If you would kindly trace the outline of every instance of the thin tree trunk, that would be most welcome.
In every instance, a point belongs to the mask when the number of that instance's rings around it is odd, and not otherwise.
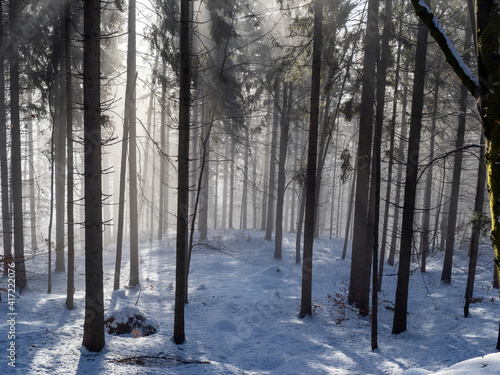
[[[8,274],[8,268],[5,264],[11,261],[12,257],[12,227],[11,214],[9,202],[9,179],[8,170],[7,147],[7,128],[6,109],[5,90],[6,86],[5,81],[5,54],[6,48],[4,38],[0,38],[0,127],[0,163],[1,185],[2,193],[1,197],[2,203],[2,228],[4,264],[3,270],[4,274]],[[3,18],[0,17],[0,33],[3,36],[5,32],[3,24]],[[0,2],[0,14],[2,14],[2,2]]]
[[[285,190],[285,164],[287,155],[289,128],[289,111],[292,109],[290,105],[291,101],[292,88],[289,89],[288,83],[284,82],[283,87],[283,113],[281,117],[281,126],[279,152],[278,181],[277,189],[276,212],[275,235],[275,247],[274,258],[278,259],[282,259],[283,214]]]
[[[465,294],[464,317],[468,317],[469,313],[469,307],[473,294],[474,284],[476,272],[476,265],[478,256],[478,252],[481,233],[481,222],[478,217],[477,219],[472,221],[473,226],[469,251],[469,257],[468,275]],[[480,153],[476,191],[474,211],[474,214],[482,216],[483,212],[486,175],[486,168],[484,152],[482,149]],[[484,144],[484,136],[481,131],[480,144]]]
[[[406,118],[407,98],[407,90],[403,90],[402,107],[401,111],[402,115],[401,122],[401,135],[398,149],[399,153],[398,157],[399,161],[396,182],[396,190],[394,204],[394,214],[390,249],[389,253],[388,262],[389,266],[394,266],[395,257],[398,237],[400,237],[399,231],[400,229],[399,220],[401,196],[403,165],[402,160],[404,160],[404,152],[406,140],[407,128]],[[408,73],[406,72],[404,76],[404,86],[407,86],[408,80]]]
[[[453,254],[454,250],[456,226],[460,184],[460,180],[462,168],[463,151],[460,150],[455,153],[452,182],[448,222],[445,255],[441,277],[441,281],[446,284],[451,284]],[[456,150],[463,146],[465,135],[465,131],[467,111],[467,106],[468,92],[466,87],[461,84],[460,91],[459,114],[456,144]],[[471,32],[470,27],[466,27],[466,31],[464,49],[464,54],[463,61],[468,66],[470,59],[469,49],[471,45]]]
[[[55,272],[65,272],[65,266],[64,252],[65,246],[65,194],[66,162],[66,141],[67,135],[66,124],[66,120],[64,115],[66,106],[65,101],[65,87],[63,70],[64,62],[64,57],[61,53],[60,60],[60,74],[58,82],[57,94],[58,108],[55,120],[56,124],[55,162],[55,187],[56,191],[55,195],[56,215],[56,248],[55,253],[56,257],[55,262]]]
[[[29,163],[28,167],[29,173],[28,177],[29,179],[29,209],[30,213],[31,229],[31,250],[33,255],[37,250],[37,235],[36,212],[35,182],[35,178],[34,151],[33,128],[33,121],[34,115],[28,112],[28,159]],[[32,94],[31,90],[28,90],[28,104],[30,105],[32,102]]]
[[[296,235],[296,262],[298,265],[301,261],[301,245],[302,231],[304,223],[304,218],[306,199],[306,189],[305,185],[299,185],[302,191],[301,198],[299,203],[300,205],[298,219]]]
[[[165,170],[168,165],[168,161],[163,157],[167,153],[166,146],[166,106],[166,65],[163,61],[162,67],[161,78],[162,82],[160,111],[160,143],[161,147],[160,158],[160,167],[159,190],[159,208],[158,231],[157,236],[159,240],[162,240],[164,231],[164,222],[168,214],[165,209],[165,191],[168,179],[165,178]]]
[[[407,321],[407,311],[409,280],[411,257],[416,191],[422,117],[424,98],[425,75],[427,44],[428,32],[426,26],[421,24],[418,29],[417,44],[413,90],[408,153],[406,168],[405,190],[399,266],[392,333],[397,334],[406,331]]]
[[[10,33],[11,38],[9,50],[10,60],[10,77],[11,119],[11,170],[13,191],[12,189],[13,211],[14,241],[15,269],[16,269],[15,280],[15,284],[21,294],[27,282],[26,278],[24,254],[23,218],[22,187],[22,175],[21,166],[22,162],[21,149],[21,131],[19,93],[20,95],[19,82],[19,50],[13,37],[20,34],[20,19],[18,15],[18,3],[10,0],[9,5]]]
[[[224,166],[224,177],[223,182],[224,180],[223,191],[222,214],[222,226],[223,228],[227,228],[227,202],[228,192],[227,194],[228,186],[228,177],[229,173],[228,168],[228,160],[229,146],[229,142],[231,142],[231,140],[229,139],[224,142],[224,156],[226,160],[225,159]],[[226,136],[230,138],[230,136],[226,134]]]
[[[383,276],[383,269],[385,261],[385,253],[387,241],[389,212],[392,183],[393,183],[392,174],[394,163],[394,154],[395,132],[398,100],[397,100],[399,89],[399,74],[401,57],[402,43],[398,43],[397,55],[395,69],[395,79],[393,97],[391,122],[389,127],[390,135],[389,158],[389,162],[387,176],[387,181],[384,212],[383,230],[380,251],[379,273],[379,277],[377,286],[379,291],[381,291],[382,280]],[[389,17],[393,16],[387,10],[385,22],[390,21]],[[402,34],[402,22],[399,22],[399,34]],[[385,32],[385,28],[389,26],[385,23],[384,28],[384,34]]]
[[[252,168],[252,174],[253,178],[252,179],[253,183],[252,188],[252,193],[253,213],[253,223],[252,227],[253,229],[257,229],[257,216],[258,212],[257,193],[257,156],[258,152],[254,151],[253,163]]]
[[[275,78],[274,93],[274,102],[272,134],[270,158],[269,176],[268,195],[267,210],[266,231],[265,240],[272,241],[272,234],[274,223],[274,204],[276,185],[275,177],[276,161],[277,137],[278,130],[279,112],[280,88],[280,77],[279,75]]]
[[[130,135],[129,140],[130,144],[129,148],[129,185],[130,245],[130,269],[129,286],[135,287],[140,283],[139,278],[139,270],[138,266],[139,262],[138,247],[138,223],[137,200],[137,159],[136,155],[137,151],[136,140],[136,81],[137,77],[136,68],[136,0],[129,0],[128,25],[129,30],[128,37],[127,68],[127,82],[130,90],[126,105],[129,105],[129,129]]]
[[[249,178],[248,174],[249,168],[249,156],[250,148],[249,131],[248,124],[245,128],[245,153],[244,158],[243,181],[242,200],[241,215],[240,220],[241,224],[240,229],[247,229],[248,211],[248,182]]]
[[[265,231],[267,227],[267,222],[266,224],[267,216],[268,194],[269,179],[268,178],[269,174],[270,156],[269,158],[270,153],[264,148],[264,152],[265,156],[264,167],[263,177],[264,181],[262,201],[262,208],[261,227],[261,231]],[[269,132],[267,132],[265,145],[269,145],[270,140],[270,136],[271,136]]]
[[[230,159],[230,171],[229,204],[228,227],[228,229],[234,229],[233,224],[234,220],[233,216],[234,212],[234,207],[235,193],[234,189],[235,181],[235,140],[233,136],[231,136],[230,139],[231,140],[230,145],[230,150],[231,154]]]
[[[350,189],[348,209],[346,226],[344,239],[344,243],[342,255],[342,259],[345,259],[347,250],[347,245],[350,231],[351,227],[352,213],[354,206],[354,202],[356,186],[357,174],[357,165],[356,165],[352,175],[351,185]]]
[[[295,218],[296,204],[297,186],[297,182],[295,178],[293,180],[291,194],[291,200],[290,227],[290,233],[295,233],[296,227]],[[297,165],[298,151],[298,144],[296,144],[294,148],[293,165],[293,171],[297,171],[298,163]]]
[[[213,122],[212,118],[210,123],[204,126],[204,132],[201,150],[203,150],[201,172],[202,175],[201,191],[200,224],[200,240],[207,240],[208,232],[208,198],[210,175],[209,163],[210,143],[210,135]],[[204,125],[206,121],[206,109],[203,107],[202,122]]]
[[[426,264],[430,246],[430,223],[432,195],[432,183],[435,178],[433,175],[433,163],[428,167],[424,197],[424,209],[422,223],[420,249],[421,259],[420,272],[426,272]],[[432,116],[431,132],[430,137],[430,143],[429,160],[432,161],[434,157],[435,139],[437,116],[438,101],[440,81],[441,69],[436,69],[435,74],[435,85],[433,101],[433,106],[434,112]]]
[[[65,40],[65,59],[66,81],[66,109],[67,141],[67,189],[68,199],[67,204],[68,230],[68,263],[66,307],[70,310],[74,308],[73,300],[74,290],[74,257],[75,253],[74,242],[74,201],[73,162],[73,101],[72,97],[71,54],[71,2],[67,2],[65,6],[64,32]]]
[[[302,275],[301,304],[299,317],[303,318],[307,315],[312,315],[312,265],[316,203],[316,185],[318,134],[321,70],[322,34],[322,24],[323,0],[314,0],[314,22],[313,53],[311,83],[311,94],[310,117],[308,155],[306,186],[306,206],[304,236],[304,245]]]

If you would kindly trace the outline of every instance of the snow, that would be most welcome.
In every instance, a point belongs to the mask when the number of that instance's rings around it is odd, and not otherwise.
[[[189,293],[189,302],[186,306],[186,342],[178,346],[172,341],[175,274],[175,240],[173,232],[161,242],[141,244],[140,253],[141,290],[123,288],[113,293],[114,252],[107,250],[104,255],[106,318],[113,314],[125,319],[140,311],[160,326],[156,334],[138,338],[132,334],[117,336],[106,333],[106,346],[101,353],[90,353],[82,347],[84,309],[84,259],[80,253],[76,258],[76,282],[75,309],[70,311],[65,308],[66,275],[62,273],[53,274],[53,294],[46,294],[46,254],[28,260],[28,286],[16,300],[16,368],[8,367],[9,331],[7,297],[3,291],[0,306],[0,347],[3,353],[0,360],[1,374],[269,374],[499,374],[500,356],[495,349],[500,313],[497,290],[491,288],[493,252],[487,245],[481,248],[474,294],[478,303],[471,304],[469,318],[462,317],[468,258],[466,249],[455,249],[452,285],[441,284],[440,277],[443,255],[437,252],[430,260],[425,275],[416,270],[411,274],[408,322],[408,331],[398,335],[391,335],[397,269],[385,264],[383,290],[379,297],[379,350],[370,351],[370,320],[357,314],[357,310],[346,304],[351,259],[341,260],[343,240],[323,238],[315,241],[313,268],[313,315],[304,319],[298,318],[302,268],[295,263],[295,235],[285,234],[282,260],[273,259],[273,243],[263,240],[264,233],[256,230],[209,231],[208,246],[196,246],[192,258]],[[121,286],[128,281],[128,248],[125,244]],[[7,278],[3,275],[0,287],[7,287]]]

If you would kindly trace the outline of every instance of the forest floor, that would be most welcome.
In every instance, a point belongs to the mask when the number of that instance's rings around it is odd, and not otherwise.
[[[189,289],[189,302],[186,306],[186,342],[178,347],[172,340],[175,273],[175,238],[172,232],[165,241],[140,244],[140,270],[141,288],[113,290],[114,248],[106,249],[104,256],[106,317],[126,315],[136,307],[160,326],[156,334],[142,337],[132,333],[118,336],[107,333],[105,350],[97,354],[82,349],[84,309],[84,259],[81,253],[76,256],[76,289],[74,310],[66,310],[66,273],[53,274],[52,294],[47,294],[46,256],[35,256],[27,262],[28,286],[15,301],[16,317],[15,334],[16,368],[8,367],[9,339],[8,305],[6,293],[1,291],[0,314],[0,373],[5,374],[266,374],[500,374],[500,356],[495,349],[500,313],[498,290],[491,289],[492,269],[492,250],[485,246],[480,256],[474,296],[478,302],[471,305],[471,315],[467,318],[462,317],[468,259],[466,250],[455,250],[452,285],[444,285],[440,281],[443,254],[438,253],[431,257],[424,275],[413,266],[410,284],[408,331],[399,335],[391,335],[397,268],[385,266],[382,292],[379,297],[379,350],[371,351],[370,341],[371,327],[369,318],[361,317],[346,303],[350,269],[350,254],[345,261],[341,259],[343,240],[325,236],[315,242],[313,265],[313,316],[299,320],[302,265],[295,264],[295,234],[285,234],[282,260],[273,259],[273,242],[264,241],[264,232],[253,230],[219,230],[209,232],[208,246],[196,246],[192,258]],[[124,251],[121,285],[128,283],[128,248],[126,244]],[[0,278],[0,287],[7,288],[7,276]]]

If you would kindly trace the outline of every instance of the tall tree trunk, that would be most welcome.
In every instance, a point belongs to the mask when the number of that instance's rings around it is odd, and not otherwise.
[[[191,78],[190,69],[190,46],[189,39],[190,29],[189,14],[190,0],[181,0],[180,37],[180,86],[179,109],[179,131],[178,154],[178,193],[177,216],[176,263],[176,276],[175,299],[174,324],[174,334],[173,339],[176,344],[182,344],[185,340],[184,308],[186,295],[186,261],[188,241],[189,199],[189,133],[190,127],[189,123],[190,113],[190,82]]]
[[[33,121],[34,115],[28,111],[28,163],[29,195],[30,226],[31,230],[31,248],[32,254],[35,254],[38,246],[37,241],[36,205],[35,184],[35,169],[34,152],[33,125]],[[31,90],[28,90],[28,104],[31,105],[32,101],[32,94]]]
[[[228,177],[229,173],[228,168],[228,155],[229,151],[230,136],[226,134],[226,138],[229,138],[224,143],[224,155],[225,159],[223,171],[224,172],[223,187],[223,191],[222,214],[222,227],[227,229],[227,204],[228,192],[227,194],[228,186]]]
[[[262,198],[262,202],[261,231],[265,231],[267,227],[267,215],[268,195],[269,178],[268,180],[269,173],[270,157],[270,152],[267,151],[264,146],[264,152],[265,156],[263,178],[264,182]],[[266,138],[265,145],[269,145],[271,134],[270,132],[267,132]],[[271,95],[269,93],[269,102]]]
[[[291,103],[292,86],[285,82],[283,83],[283,107],[282,105],[283,112],[281,118],[280,144],[279,147],[279,155],[278,178],[276,208],[275,239],[275,247],[274,258],[278,259],[282,259],[282,250],[283,218],[283,213],[285,190],[285,164],[287,155],[289,128],[289,112],[291,109],[290,103]]]
[[[130,143],[129,158],[129,177],[130,229],[130,272],[129,285],[133,287],[139,285],[139,271],[138,266],[139,262],[138,247],[138,224],[137,201],[137,185],[136,128],[136,80],[137,76],[136,69],[136,11],[136,0],[129,0],[128,25],[129,30],[128,37],[127,72],[127,80],[129,91],[126,105],[129,106],[129,129],[130,135],[129,139]]]
[[[146,143],[144,147],[143,170],[142,184],[141,188],[143,192],[143,198],[141,201],[139,211],[139,216],[143,217],[147,217],[148,213],[146,208],[146,213],[143,213],[144,204],[148,205],[148,200],[146,197],[146,192],[151,184],[149,177],[149,167],[150,161],[149,157],[151,157],[154,165],[154,149],[152,154],[151,151],[151,140],[155,139],[152,133],[151,126],[152,128],[152,121],[155,104],[155,95],[159,61],[159,53],[155,53],[153,70],[152,74],[148,107],[147,106],[146,129]],[[152,222],[148,225],[148,220],[145,220],[146,229],[153,227]],[[149,205],[152,209],[155,201],[152,199]],[[152,168],[152,176],[154,176],[154,168]]]
[[[314,0],[314,22],[313,53],[311,83],[311,93],[310,116],[307,171],[306,184],[306,206],[305,219],[303,260],[302,275],[301,304],[299,317],[303,318],[307,315],[312,315],[312,263],[315,221],[316,199],[317,150],[318,136],[321,69],[322,35],[322,24],[323,0]]]
[[[201,201],[199,225],[200,229],[200,240],[207,240],[208,232],[208,216],[209,188],[210,166],[209,161],[210,147],[210,135],[213,122],[213,118],[208,125],[204,125],[204,131],[201,148],[203,153],[201,162],[203,163],[201,170],[202,175],[201,192]],[[206,123],[206,104],[202,108],[202,124]]]
[[[257,217],[258,211],[257,190],[257,164],[258,160],[257,156],[258,154],[256,150],[252,151],[254,152],[252,164],[252,182],[253,180],[252,189],[252,193],[253,215],[253,223],[252,227],[253,229],[257,229]]]
[[[393,97],[391,121],[389,127],[390,135],[389,158],[389,162],[387,176],[387,180],[385,201],[382,238],[380,248],[379,277],[377,286],[379,291],[381,291],[382,280],[383,276],[383,268],[385,261],[385,252],[387,243],[388,225],[391,191],[393,181],[392,174],[394,163],[394,152],[395,134],[398,98],[399,86],[399,77],[402,43],[398,42],[397,55],[395,69],[395,79]],[[384,27],[384,36],[387,24],[385,23],[390,22],[391,12],[386,11],[386,16]],[[399,33],[401,36],[402,30],[402,22],[399,22]]]
[[[347,250],[347,245],[349,237],[351,227],[352,213],[354,206],[355,193],[357,176],[358,173],[357,164],[352,174],[352,177],[350,189],[348,209],[346,226],[344,239],[344,243],[342,255],[342,259],[345,259]]]
[[[295,217],[296,205],[297,185],[297,181],[295,177],[293,180],[291,192],[290,225],[290,233],[295,233],[296,228]],[[294,173],[296,173],[298,166],[297,162],[298,156],[298,150],[299,148],[297,143],[296,143],[294,148],[293,165],[293,169]]]
[[[218,204],[219,180],[219,165],[218,152],[216,152],[215,172],[214,173],[215,184],[214,189],[214,196],[213,225],[214,230],[218,229],[218,217],[219,213]]]
[[[479,245],[481,233],[481,223],[480,218],[483,213],[485,185],[486,179],[486,168],[484,152],[481,149],[480,153],[476,191],[474,211],[473,215],[477,215],[472,222],[473,226],[469,251],[469,257],[468,275],[465,294],[464,317],[468,317],[469,313],[469,307],[473,294]],[[480,144],[484,144],[484,137],[482,133],[481,134]]]
[[[357,157],[357,164],[358,168],[356,190],[356,200],[354,218],[354,235],[352,246],[352,254],[350,283],[348,301],[351,304],[355,303],[361,314],[368,314],[369,310],[369,293],[363,292],[364,287],[369,289],[369,282],[365,283],[371,272],[372,235],[368,231],[368,219],[370,175],[370,167],[372,136],[372,127],[374,115],[375,94],[375,71],[378,37],[378,0],[370,0],[368,4],[368,15],[364,49],[363,83],[360,108],[358,152]]]
[[[235,163],[235,140],[234,136],[230,136],[230,154],[231,152],[230,161],[230,171],[229,204],[228,227],[228,229],[234,229],[233,225],[234,219],[234,207],[235,193],[234,189],[235,185],[235,167],[234,169]]]
[[[21,149],[21,131],[19,93],[20,95],[19,82],[19,49],[15,38],[21,33],[20,29],[21,23],[18,11],[18,3],[10,0],[9,5],[10,33],[10,44],[9,48],[10,66],[11,130],[11,162],[13,213],[14,239],[14,245],[15,267],[16,270],[15,281],[16,286],[21,293],[27,282],[26,278],[24,254],[23,217],[22,190],[22,177],[21,166],[22,162]]]
[[[7,147],[7,121],[6,117],[5,82],[5,54],[6,48],[3,36],[5,32],[3,24],[3,18],[0,19],[0,32],[2,36],[0,39],[0,122],[0,170],[1,180],[2,224],[3,250],[4,264],[12,259],[12,229],[11,214],[9,202],[9,179],[8,170]],[[4,274],[8,274],[8,267],[4,266]],[[0,14],[2,14],[2,2],[0,2]]]
[[[55,162],[55,187],[56,223],[56,245],[55,253],[56,257],[55,262],[55,272],[65,272],[65,266],[64,252],[65,244],[65,189],[66,167],[66,119],[64,115],[66,107],[65,100],[65,77],[63,73],[64,57],[62,53],[59,57],[60,63],[60,72],[58,80],[57,95],[57,107],[55,120],[56,124]]]
[[[276,164],[277,139],[279,115],[280,85],[281,80],[279,75],[279,73],[275,79],[274,90],[274,103],[272,132],[271,149],[270,155],[268,195],[267,210],[266,229],[265,240],[272,241],[272,233],[274,225],[274,205],[276,186],[275,176]]]
[[[420,24],[418,30],[416,55],[415,58],[415,68],[413,88],[412,105],[410,125],[408,154],[406,168],[403,215],[400,250],[400,255],[393,324],[392,333],[397,334],[406,331],[408,293],[412,243],[416,192],[418,168],[422,115],[424,99],[425,73],[428,31],[425,25]]]
[[[75,253],[74,240],[74,201],[73,162],[73,111],[71,63],[72,63],[71,48],[71,2],[67,2],[65,6],[64,31],[65,41],[65,59],[66,81],[66,98],[67,152],[67,215],[68,221],[67,225],[68,237],[68,262],[67,285],[67,290],[66,307],[70,310],[74,308],[73,300],[74,290],[74,259]]]
[[[242,203],[240,222],[241,222],[241,229],[247,229],[248,211],[248,183],[249,177],[248,173],[249,169],[249,155],[250,151],[249,128],[249,124],[245,128],[245,152],[244,157],[243,180]]]
[[[85,134],[84,138],[85,150],[85,254],[85,312],[83,345],[87,350],[97,352],[101,351],[105,344],[104,327],[103,265],[102,260],[102,211],[101,166],[101,119],[100,94],[100,0],[87,0],[84,4],[84,126]]]
[[[394,204],[394,214],[392,230],[391,242],[388,260],[388,265],[394,266],[395,257],[397,244],[397,240],[400,236],[399,232],[400,228],[399,222],[401,195],[403,164],[401,161],[398,166],[396,181],[396,188]],[[402,115],[401,120],[401,132],[400,141],[398,147],[398,158],[400,161],[404,160],[404,151],[406,142],[407,126],[406,114],[407,102],[407,90],[403,90],[402,107],[401,111]],[[408,82],[408,73],[406,72],[404,76],[404,85],[407,86]]]
[[[455,242],[455,236],[459,196],[460,182],[462,167],[463,151],[459,150],[455,153],[453,172],[449,211],[446,244],[445,255],[441,277],[441,281],[446,284],[451,284],[453,254]],[[457,150],[462,147],[464,142],[467,111],[467,106],[468,92],[466,87],[461,84],[460,91],[459,114],[456,143]],[[470,27],[466,27],[466,31],[464,47],[464,63],[468,65],[470,61],[471,33]]]
[[[160,105],[160,145],[161,149],[160,156],[160,166],[159,189],[159,214],[157,238],[162,241],[166,218],[168,213],[165,209],[165,190],[168,183],[165,175],[166,169],[168,166],[168,162],[164,156],[167,152],[166,137],[166,95],[166,64],[164,61],[162,64],[161,81],[162,83]]]
[[[430,242],[430,220],[431,212],[432,190],[433,182],[435,178],[433,175],[433,164],[429,165],[427,173],[424,197],[424,208],[422,221],[421,238],[420,246],[421,262],[420,268],[421,272],[426,272],[426,267],[427,257],[431,243]],[[439,87],[441,83],[440,76],[442,72],[441,69],[436,69],[435,74],[435,85],[433,101],[433,108],[434,112],[432,116],[432,120],[430,136],[430,144],[429,159],[432,163],[434,157],[435,139],[437,117],[438,111],[437,112],[438,105]]]

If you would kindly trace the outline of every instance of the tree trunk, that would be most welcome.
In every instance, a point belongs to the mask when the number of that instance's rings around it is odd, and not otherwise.
[[[20,110],[19,96],[20,92],[19,85],[19,50],[16,44],[15,36],[20,35],[20,19],[18,15],[18,3],[14,1],[9,1],[10,36],[11,36],[9,49],[10,65],[11,131],[11,165],[13,212],[14,240],[14,245],[15,267],[16,271],[15,278],[15,284],[21,294],[27,282],[26,278],[24,254],[23,218],[22,189],[22,177],[21,166],[22,162],[21,149],[21,133]]]
[[[227,204],[228,192],[227,194],[228,186],[228,177],[229,173],[228,168],[228,157],[229,149],[230,136],[226,134],[226,138],[229,138],[224,143],[224,155],[225,159],[223,172],[224,172],[223,187],[223,191],[222,214],[222,227],[227,229]]]
[[[139,262],[138,247],[138,224],[137,201],[137,159],[136,154],[137,150],[136,141],[136,80],[137,76],[136,69],[136,14],[136,0],[129,0],[128,25],[129,32],[128,37],[127,68],[127,81],[129,88],[129,94],[126,100],[129,107],[129,129],[130,135],[129,140],[130,144],[129,155],[129,174],[130,234],[130,271],[129,286],[133,287],[139,285],[139,271],[138,266]]]
[[[385,252],[387,243],[388,225],[391,191],[393,180],[392,176],[394,163],[394,152],[395,134],[398,98],[399,86],[399,76],[401,56],[402,44],[400,41],[398,45],[395,69],[395,78],[392,108],[392,114],[389,127],[390,135],[389,158],[389,162],[387,176],[387,180],[385,201],[382,238],[380,248],[379,275],[377,286],[379,291],[381,291],[382,280],[383,276],[383,269],[385,261]],[[390,12],[386,12],[386,17],[385,22],[393,16]],[[402,22],[399,22],[399,33],[401,36],[402,30]],[[384,27],[384,33],[387,25],[385,23]]]
[[[200,229],[200,240],[207,240],[208,232],[208,198],[210,175],[209,163],[210,145],[210,134],[213,122],[213,118],[208,125],[204,125],[204,131],[201,148],[203,153],[201,162],[203,163],[201,170],[202,175],[201,192],[201,201],[199,225]],[[206,120],[206,108],[203,108],[202,124],[205,124]]]
[[[272,234],[274,223],[274,203],[276,186],[275,185],[276,154],[278,130],[279,112],[280,88],[280,77],[279,75],[275,78],[274,91],[274,99],[273,122],[272,131],[271,150],[270,154],[268,194],[267,210],[266,231],[265,240],[272,241]]]
[[[85,312],[83,345],[87,350],[95,352],[101,351],[105,344],[104,327],[103,265],[102,260],[102,224],[101,155],[101,126],[100,85],[100,0],[87,0],[84,4],[84,126],[85,134],[84,138],[85,150],[85,255]]]
[[[282,107],[283,111],[281,118],[281,123],[279,154],[278,177],[276,208],[275,239],[275,247],[274,258],[278,259],[282,259],[283,223],[284,195],[285,197],[285,166],[287,154],[289,130],[289,111],[292,109],[290,105],[292,100],[291,96],[293,87],[286,82],[283,83],[283,103]]]
[[[394,204],[394,214],[392,230],[391,242],[388,260],[388,265],[394,266],[395,257],[397,244],[397,240],[400,236],[399,232],[400,228],[399,222],[401,195],[403,165],[402,160],[404,160],[404,152],[406,140],[407,128],[406,112],[407,104],[407,90],[403,90],[402,107],[401,111],[402,115],[401,122],[401,135],[398,149],[399,153],[398,157],[401,162],[399,163],[397,172],[395,197]],[[406,71],[404,78],[404,85],[407,86],[408,82],[408,74]]]
[[[424,208],[422,221],[421,238],[420,246],[421,262],[420,268],[421,272],[426,272],[427,255],[431,244],[430,241],[430,224],[432,193],[432,188],[435,177],[433,174],[433,164],[429,165],[427,172],[426,183],[424,197]],[[440,82],[441,69],[436,69],[435,74],[435,85],[433,101],[433,111],[430,138],[430,142],[429,161],[432,163],[434,157],[435,139],[437,116],[438,112],[437,110],[438,106],[439,88],[441,81]]]
[[[357,172],[358,170],[356,165],[352,175],[351,185],[350,189],[348,209],[346,226],[344,239],[344,243],[342,255],[342,259],[344,260],[346,256],[348,239],[349,239],[349,235],[351,227],[352,213],[354,207],[354,203],[356,186]]]
[[[4,264],[10,261],[12,257],[12,229],[11,214],[9,202],[9,179],[8,170],[7,147],[7,121],[6,117],[5,82],[5,42],[2,37],[0,40],[0,124],[0,172],[1,178],[2,224],[3,248]],[[0,32],[4,35],[3,17],[0,21]],[[3,269],[4,274],[8,274],[8,267],[4,265]],[[2,14],[2,2],[0,2],[0,14]]]
[[[379,0],[370,0],[368,4],[368,15],[364,49],[364,64],[362,78],[363,85],[361,94],[359,135],[357,159],[358,170],[357,175],[355,211],[354,216],[354,235],[352,246],[352,253],[350,283],[348,300],[349,304],[355,303],[361,314],[369,314],[369,299],[363,298],[370,295],[362,288],[369,288],[369,283],[363,282],[369,279],[371,262],[372,244],[373,236],[367,232],[368,226],[369,191],[370,181],[370,167],[372,136],[372,127],[374,114],[375,70],[377,52],[378,16]]]
[[[311,94],[310,115],[309,134],[308,155],[306,185],[306,208],[305,217],[304,242],[301,299],[301,304],[299,317],[303,318],[307,315],[312,315],[312,264],[315,220],[316,198],[317,149],[318,137],[321,70],[322,34],[322,24],[323,0],[314,0],[314,22],[313,53],[311,83]]]
[[[392,333],[397,334],[406,331],[407,321],[407,306],[412,243],[416,192],[418,168],[422,115],[424,99],[425,73],[428,31],[425,25],[421,24],[418,29],[417,44],[415,59],[415,68],[413,90],[408,152],[406,169],[403,216],[401,236],[400,255],[394,314]]]
[[[36,205],[35,184],[35,169],[34,152],[33,125],[33,121],[34,115],[28,111],[28,166],[29,174],[28,172],[29,184],[29,204],[31,236],[31,248],[32,254],[35,254],[38,246],[37,241]],[[30,105],[32,102],[32,94],[31,90],[28,90],[28,104]]]
[[[249,124],[245,128],[245,153],[244,158],[243,179],[242,202],[240,222],[241,223],[240,228],[245,229],[247,228],[248,212],[248,182],[249,178],[248,174],[249,168],[249,160],[250,146],[249,141],[250,143],[249,136]]]
[[[73,110],[71,64],[72,63],[71,48],[71,2],[65,4],[64,32],[65,40],[65,59],[66,81],[66,98],[67,152],[67,192],[68,196],[67,205],[67,214],[68,222],[67,226],[68,236],[68,262],[67,285],[67,290],[66,307],[70,310],[74,308],[73,300],[74,290],[74,257],[75,253],[74,242],[74,203],[73,160]]]
[[[449,211],[445,255],[441,278],[441,281],[446,284],[451,284],[453,254],[455,241],[455,236],[459,196],[460,182],[462,167],[463,151],[459,150],[455,154],[453,172]],[[459,114],[456,143],[456,149],[462,148],[464,142],[466,121],[468,92],[466,87],[461,84],[460,91]],[[464,63],[468,65],[470,60],[469,48],[471,47],[471,31],[469,27],[466,27],[465,41],[464,46]]]
[[[162,66],[161,78],[162,84],[161,92],[160,117],[160,143],[161,147],[160,158],[160,167],[159,190],[159,214],[157,238],[162,241],[166,218],[168,213],[165,209],[165,191],[168,179],[165,179],[165,173],[168,166],[168,162],[165,157],[167,153],[166,136],[167,129],[166,124],[166,63],[163,61]]]
[[[186,294],[186,261],[188,241],[189,201],[189,162],[190,100],[190,82],[191,78],[190,67],[190,45],[189,41],[190,27],[189,16],[190,12],[189,7],[190,7],[189,0],[181,0],[180,37],[180,85],[179,108],[179,131],[178,154],[178,193],[177,216],[176,263],[175,310],[174,313],[174,334],[173,339],[176,344],[182,344],[185,340],[184,310]]]
[[[468,275],[465,294],[464,317],[468,317],[469,313],[469,307],[472,296],[473,298],[473,293],[479,245],[481,233],[481,222],[479,219],[483,213],[485,185],[486,179],[486,170],[485,159],[483,150],[481,150],[479,159],[477,183],[475,201],[474,212],[473,214],[480,216],[472,219],[472,223],[473,225],[469,253],[469,257]],[[484,144],[484,137],[482,133],[481,134],[480,144]]]
[[[233,225],[234,217],[233,219],[235,194],[234,188],[235,182],[235,141],[234,136],[230,136],[230,150],[231,154],[230,159],[230,171],[229,204],[228,227],[228,229],[234,229]]]
[[[55,120],[56,126],[55,161],[55,189],[56,221],[56,245],[55,253],[56,257],[55,262],[55,272],[65,272],[65,266],[64,252],[65,244],[65,189],[66,167],[66,120],[64,116],[66,107],[65,100],[65,86],[63,70],[64,62],[64,57],[61,52],[60,61],[60,68],[57,91],[57,107]]]

